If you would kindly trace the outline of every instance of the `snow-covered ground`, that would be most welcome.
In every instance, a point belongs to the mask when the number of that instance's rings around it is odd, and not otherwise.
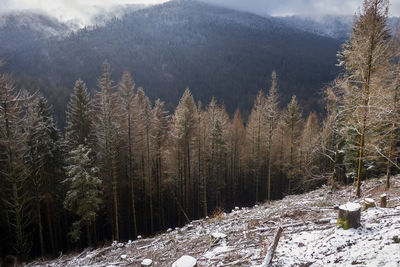
[[[183,227],[152,237],[125,243],[114,243],[110,246],[94,249],[88,249],[79,254],[59,256],[56,260],[31,262],[28,266],[139,266],[144,259],[152,259],[154,266],[169,266],[183,255],[189,255],[197,259],[198,266],[256,266],[262,263],[269,245],[278,226],[282,226],[284,230],[273,259],[273,266],[349,266],[353,265],[366,266],[400,266],[400,195],[400,177],[394,177],[395,184],[388,192],[384,190],[384,184],[378,180],[370,180],[362,186],[363,197],[372,198],[379,203],[379,197],[384,191],[388,195],[388,208],[373,208],[362,212],[361,219],[362,226],[357,229],[344,230],[336,228],[337,211],[333,207],[352,201],[362,204],[363,199],[354,198],[354,188],[350,187],[334,190],[326,186],[322,188],[306,194],[286,197],[282,200],[258,205],[252,208],[243,208],[212,218],[195,221]]]

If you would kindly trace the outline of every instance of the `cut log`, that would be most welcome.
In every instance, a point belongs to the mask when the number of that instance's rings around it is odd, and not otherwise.
[[[340,206],[339,209],[337,222],[337,226],[344,229],[345,230],[352,228],[358,228],[360,225],[361,207],[360,205],[356,203],[352,203],[348,202],[349,203]]]
[[[281,227],[279,227],[276,232],[275,234],[273,243],[269,246],[267,254],[261,267],[267,267],[271,265],[273,257],[279,241],[283,228]]]
[[[386,208],[387,206],[387,196],[386,194],[382,194],[380,197],[380,207],[382,208]]]
[[[375,201],[371,198],[366,198],[364,201],[364,202],[362,210],[363,211],[367,210],[367,209],[376,207],[376,205]]]
[[[141,267],[152,267],[153,265],[152,260],[150,259],[144,259],[141,263]]]
[[[172,264],[172,267],[197,267],[197,260],[194,258],[190,256],[186,255],[184,255]]]

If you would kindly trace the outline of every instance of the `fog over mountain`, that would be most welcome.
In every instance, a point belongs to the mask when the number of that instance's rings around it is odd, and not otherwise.
[[[54,16],[64,22],[73,23],[81,27],[97,23],[99,21],[94,18],[101,14],[113,14],[118,17],[121,12],[121,8],[115,8],[118,6],[135,5],[144,6],[158,4],[166,2],[168,0],[116,0],[112,1],[102,0],[59,0],[55,1],[51,0],[32,1],[26,0],[2,0],[2,7],[0,10],[0,14],[24,10],[32,10]],[[200,0],[210,4],[217,5],[242,11],[253,13],[260,15],[283,16],[291,16],[295,15],[306,16],[311,16],[314,18],[320,19],[328,15],[353,15],[355,10],[361,5],[362,0],[259,0]],[[390,16],[400,16],[400,1],[391,1]],[[190,0],[181,0],[184,1],[192,1]]]
[[[263,15],[268,14],[274,16],[303,15],[307,16],[320,17],[327,15],[352,15],[363,2],[359,0],[267,0],[269,1],[261,0],[250,0],[246,1],[240,0],[201,0],[211,4],[220,5],[226,7]],[[391,1],[390,15],[395,16],[400,16],[400,1]]]

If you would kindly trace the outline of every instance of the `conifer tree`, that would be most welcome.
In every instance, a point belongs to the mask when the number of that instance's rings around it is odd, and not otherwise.
[[[129,184],[130,196],[132,213],[133,229],[133,236],[135,240],[138,234],[137,229],[137,222],[136,213],[135,196],[134,153],[135,146],[134,145],[134,128],[135,128],[133,111],[134,112],[135,87],[135,83],[132,78],[129,72],[125,71],[123,74],[119,83],[119,89],[118,93],[120,102],[119,109],[120,116],[119,120],[121,125],[120,128],[124,139],[127,161],[126,165],[127,171],[126,171]]]
[[[160,227],[165,228],[165,221],[164,206],[162,192],[162,184],[165,177],[164,175],[165,171],[165,154],[164,156],[168,138],[169,126],[169,115],[164,106],[164,102],[157,99],[154,106],[152,113],[152,127],[151,132],[153,156],[154,168],[153,172],[155,175],[156,186],[157,196],[157,204],[159,212],[158,214],[159,222]]]
[[[268,160],[267,167],[267,200],[270,201],[271,199],[271,172],[272,160],[271,156],[272,148],[273,136],[276,129],[279,116],[278,105],[278,96],[277,92],[278,90],[277,79],[277,75],[274,70],[271,75],[272,81],[270,90],[268,96],[266,100],[266,105],[267,127],[267,162]]]
[[[66,114],[66,124],[67,122],[66,131],[66,144],[70,150],[77,148],[77,146],[81,144],[86,145],[93,145],[94,129],[93,120],[94,122],[92,102],[91,100],[85,84],[80,78],[75,83],[74,89],[69,101]]]
[[[243,202],[243,194],[242,190],[244,186],[243,175],[243,161],[245,149],[244,147],[246,134],[244,124],[239,110],[236,110],[231,124],[229,128],[228,147],[230,151],[229,153],[230,157],[230,173],[231,179],[230,183],[231,199],[233,205]]]
[[[48,228],[45,236],[49,237],[52,252],[55,252],[56,247],[55,234],[54,230],[56,217],[55,213],[55,209],[59,203],[57,203],[58,194],[61,193],[57,189],[64,176],[64,162],[63,141],[54,121],[52,112],[44,97],[37,97],[30,107],[26,120],[27,142],[27,153],[25,156],[25,163],[29,169],[29,184],[32,190],[34,203],[35,203],[34,212],[39,232],[39,236],[41,253],[44,254],[44,234],[42,213],[46,215]]]
[[[101,91],[97,94],[95,111],[97,115],[95,128],[96,128],[97,147],[96,152],[101,173],[103,187],[105,194],[106,202],[109,218],[112,218],[113,240],[119,240],[119,234],[118,189],[117,170],[119,130],[115,116],[117,115],[116,108],[114,88],[112,85],[110,66],[106,61],[103,65],[104,70],[102,75],[98,82],[98,86]]]
[[[172,129],[173,143],[176,149],[177,162],[178,166],[174,166],[175,172],[179,181],[180,194],[186,213],[188,213],[192,197],[190,190],[192,183],[192,176],[193,169],[192,163],[193,143],[195,140],[195,136],[197,124],[197,109],[193,98],[189,89],[186,89],[174,113]]]
[[[297,101],[296,96],[293,96],[291,102],[287,106],[287,110],[284,116],[284,122],[287,135],[288,139],[288,144],[289,148],[288,155],[289,159],[287,163],[288,183],[288,194],[292,193],[292,185],[296,177],[300,170],[299,171],[298,156],[299,158],[298,151],[298,143],[301,132],[302,122],[302,115]]]
[[[265,147],[266,149],[266,137],[265,133],[267,132],[266,107],[266,99],[264,93],[260,90],[256,98],[251,112],[248,121],[246,129],[247,135],[247,139],[249,152],[249,162],[250,174],[253,180],[254,186],[254,194],[256,202],[260,200],[259,191],[260,193],[260,185],[265,156],[266,154]]]
[[[26,93],[19,92],[15,89],[12,78],[6,74],[0,74],[0,158],[1,204],[6,228],[8,233],[7,237],[0,238],[8,238],[11,242],[7,243],[12,247],[10,253],[15,253],[24,259],[28,256],[31,248],[31,240],[29,228],[32,220],[30,212],[30,197],[28,183],[27,185],[28,171],[23,161],[27,151],[26,143],[27,135],[25,128],[26,114],[24,111],[29,105],[33,98]]]
[[[360,198],[361,192],[361,184],[365,154],[365,148],[369,141],[367,129],[369,123],[372,117],[371,110],[373,96],[380,90],[380,85],[379,76],[388,70],[387,68],[390,58],[389,39],[390,33],[386,26],[387,22],[389,0],[364,0],[362,10],[360,14],[356,16],[351,36],[349,40],[344,46],[340,55],[341,63],[344,66],[349,82],[354,89],[353,91],[360,94],[360,101],[354,115],[358,116],[359,122],[357,126],[357,130],[359,134],[358,151],[357,183],[356,196]]]
[[[89,246],[91,245],[92,235],[92,227],[95,223],[96,217],[101,205],[102,201],[100,197],[101,193],[101,185],[102,183],[98,176],[99,169],[94,166],[90,157],[91,151],[83,145],[79,145],[78,148],[70,152],[69,163],[67,167],[67,178],[65,182],[68,186],[68,191],[65,198],[64,204],[66,208],[77,216],[77,220],[72,224],[72,228],[69,234],[72,240],[76,243],[81,237],[81,231],[84,226],[86,229],[87,241]]]

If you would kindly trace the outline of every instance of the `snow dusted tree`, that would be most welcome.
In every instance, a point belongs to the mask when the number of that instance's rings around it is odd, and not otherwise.
[[[387,22],[389,0],[364,0],[362,10],[360,14],[356,16],[351,36],[349,40],[343,47],[340,57],[341,63],[344,67],[350,84],[354,92],[360,97],[355,110],[354,115],[359,118],[355,126],[359,136],[358,146],[359,150],[358,154],[357,183],[356,196],[360,197],[361,193],[361,184],[365,153],[366,142],[368,145],[368,126],[375,110],[374,105],[370,102],[380,89],[381,82],[379,77],[388,71],[388,66],[391,56],[389,44],[390,42],[390,36],[389,31],[386,26]]]
[[[153,171],[155,178],[157,196],[158,220],[160,228],[165,228],[165,219],[163,197],[162,191],[162,187],[163,181],[165,177],[164,172],[165,174],[165,151],[167,143],[168,138],[170,117],[164,106],[164,102],[163,102],[158,99],[155,103],[154,107],[152,111],[152,123],[151,134],[152,142],[151,140],[153,155]]]
[[[119,109],[118,111],[120,115],[119,118],[120,127],[124,142],[125,146],[126,160],[126,172],[129,183],[130,196],[132,213],[133,229],[133,236],[135,240],[137,236],[137,229],[136,208],[135,203],[134,162],[134,148],[135,150],[134,141],[134,128],[135,128],[133,111],[134,112],[135,87],[135,83],[132,78],[129,72],[125,71],[123,74],[119,83],[118,89],[119,103]]]
[[[15,253],[24,259],[28,256],[31,246],[30,231],[28,228],[31,223],[30,204],[31,200],[27,183],[28,171],[24,163],[24,157],[27,151],[26,142],[28,133],[24,130],[25,126],[26,114],[24,110],[28,107],[32,97],[15,89],[12,78],[6,74],[0,74],[0,171],[0,185],[1,209],[8,235],[0,238],[6,240],[11,240],[11,242],[4,242],[11,245],[10,253]]]
[[[284,125],[287,137],[288,153],[288,161],[286,161],[286,170],[288,178],[288,193],[291,194],[292,192],[292,185],[295,181],[296,178],[299,173],[299,149],[298,151],[299,138],[301,134],[302,120],[302,115],[297,101],[296,96],[293,96],[291,102],[288,104],[286,113],[284,115]]]
[[[186,212],[187,214],[190,210],[190,206],[192,197],[190,191],[192,183],[193,171],[192,164],[193,144],[195,141],[196,128],[198,124],[197,117],[197,109],[193,98],[189,89],[186,89],[174,113],[172,129],[173,146],[175,146],[174,152],[177,160],[176,162],[176,166],[173,166],[174,171],[173,171],[176,176],[180,191],[180,196]]]
[[[243,194],[244,182],[244,169],[243,165],[245,148],[244,146],[245,142],[246,132],[242,118],[239,110],[236,110],[231,124],[229,127],[229,132],[227,140],[229,153],[230,171],[231,182],[230,180],[229,184],[231,197],[230,195],[231,204],[234,205],[243,201]]]
[[[279,117],[278,102],[278,93],[277,95],[278,88],[277,79],[277,75],[274,70],[271,75],[272,82],[271,83],[271,87],[268,95],[266,100],[267,134],[267,162],[268,160],[267,167],[267,200],[270,201],[271,199],[271,174],[272,168],[271,170],[272,164],[272,144],[274,135],[276,130]]]
[[[66,141],[67,145],[70,150],[77,148],[78,145],[82,144],[87,146],[88,145],[92,146],[94,141],[94,129],[93,118],[94,120],[92,102],[91,100],[85,84],[80,78],[75,83],[74,89],[69,101],[66,114],[67,115],[66,122],[67,123],[66,130]]]
[[[102,77],[98,81],[98,86],[101,91],[97,94],[95,111],[97,115],[95,129],[96,129],[97,145],[96,152],[99,164],[105,197],[108,201],[106,201],[107,209],[110,218],[112,218],[113,240],[119,240],[119,234],[118,190],[117,171],[117,164],[119,133],[116,116],[117,115],[115,102],[116,97],[112,83],[109,63],[105,62],[103,64],[104,69]]]
[[[396,147],[396,143],[398,140],[397,136],[400,128],[400,104],[399,100],[400,86],[400,30],[398,27],[397,33],[394,39],[394,52],[397,63],[397,66],[394,66],[394,79],[392,85],[388,88],[391,88],[391,93],[389,97],[389,120],[391,125],[390,128],[390,136],[387,155],[386,180],[386,188],[389,189],[390,187],[391,167],[392,168],[394,160],[394,155],[397,154]]]
[[[266,99],[264,93],[260,90],[257,95],[251,112],[248,121],[246,128],[246,134],[248,153],[248,162],[249,174],[253,181],[254,195],[256,202],[260,200],[259,191],[260,193],[260,186],[263,168],[266,152],[266,137],[265,133],[267,132],[266,103]]]
[[[90,156],[91,150],[83,145],[79,145],[77,149],[70,151],[69,164],[67,167],[67,178],[65,182],[68,186],[68,190],[64,202],[65,208],[77,216],[77,220],[73,222],[71,231],[69,234],[72,240],[75,242],[79,241],[81,237],[81,231],[84,226],[86,230],[87,239],[89,247],[91,244],[92,230],[95,223],[96,217],[102,203],[101,194],[101,186],[102,182],[98,176],[98,168],[93,166],[92,160]]]
[[[318,118],[317,114],[315,112],[311,112],[308,117],[306,121],[300,137],[301,143],[299,144],[300,154],[300,166],[302,174],[303,182],[303,189],[308,190],[313,187],[317,184],[321,182],[318,176],[319,172],[320,156],[319,150],[320,134],[320,130]]]
[[[224,107],[218,106],[214,98],[213,98],[209,104],[206,111],[206,116],[207,142],[206,146],[207,146],[205,155],[207,164],[206,166],[207,172],[207,179],[209,184],[208,188],[209,192],[209,196],[212,201],[213,206],[221,208],[224,207],[224,190],[227,184],[226,177],[226,165],[227,145],[226,134],[225,132],[229,126],[228,121]]]
[[[64,176],[64,164],[63,141],[54,121],[53,120],[53,114],[44,97],[37,97],[30,106],[27,113],[26,124],[25,128],[27,133],[27,152],[25,156],[25,163],[29,169],[29,178],[28,183],[31,189],[34,205],[34,217],[38,228],[41,254],[45,253],[44,238],[44,232],[50,241],[52,252],[56,251],[55,237],[56,219],[55,208],[57,208],[57,196],[58,192],[57,189]],[[47,217],[47,232],[43,228],[43,222],[42,213]]]

